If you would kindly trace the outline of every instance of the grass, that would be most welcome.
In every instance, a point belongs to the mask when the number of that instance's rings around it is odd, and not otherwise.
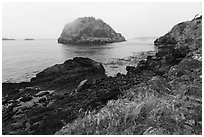
[[[105,107],[101,109],[98,113],[92,112],[87,112],[87,114],[84,118],[80,118],[76,119],[73,123],[70,123],[63,127],[60,131],[56,132],[56,134],[66,134],[73,135],[71,134],[86,135],[122,135],[147,134],[180,134],[201,134],[202,128],[199,122],[199,117],[202,117],[202,110],[196,112],[196,106],[198,109],[202,109],[200,105],[192,102],[193,101],[186,101],[186,98],[181,96],[165,96],[159,97],[152,93],[146,92],[146,94],[141,95],[131,100],[127,99],[127,98],[109,101]],[[189,108],[191,105],[191,109]]]

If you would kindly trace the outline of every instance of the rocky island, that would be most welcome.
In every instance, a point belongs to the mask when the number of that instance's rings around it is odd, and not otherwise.
[[[157,52],[148,56],[144,60],[140,60],[135,66],[126,66],[127,74],[122,74],[118,73],[116,77],[109,77],[105,75],[105,70],[102,64],[93,60],[88,58],[76,57],[66,61],[62,64],[57,64],[44,70],[36,75],[30,82],[14,83],[2,83],[2,134],[35,134],[80,135],[85,135],[89,134],[100,135],[162,135],[202,135],[202,16],[175,25],[171,31],[155,40],[155,44],[158,48]]]
[[[16,39],[8,38],[2,38],[2,40],[14,40]]]
[[[58,43],[65,44],[80,44],[91,43],[100,44],[107,43],[120,42],[125,41],[125,39],[120,33],[116,33],[111,26],[110,26],[100,19],[96,19],[93,17],[81,17],[83,18],[79,18],[74,21],[70,23],[66,24],[61,35],[58,39]]]

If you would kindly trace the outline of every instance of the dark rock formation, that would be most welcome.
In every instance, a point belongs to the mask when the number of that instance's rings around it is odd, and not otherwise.
[[[31,79],[31,83],[42,85],[51,88],[60,90],[67,89],[65,90],[69,89],[71,90],[75,88],[82,80],[87,79],[91,79],[94,77],[98,77],[105,76],[105,70],[101,63],[95,61],[88,58],[76,57],[72,59],[74,60],[68,60],[66,61],[62,64],[58,64],[46,69],[43,71],[37,74],[36,77]]]
[[[158,51],[154,57],[150,56],[145,60],[140,61],[136,68],[132,67],[127,67],[128,74],[133,73],[138,73],[142,71],[145,69],[151,70],[158,74],[163,74],[167,73],[170,68],[175,65],[179,64],[183,59],[188,57],[197,60],[201,61],[202,59],[202,17],[198,17],[190,21],[183,22],[176,25],[172,28],[170,32],[159,38],[154,42],[157,47],[158,47]]]
[[[155,45],[175,44],[179,42],[186,43],[188,43],[196,39],[201,39],[202,37],[202,16],[195,18],[194,19],[190,21],[186,21],[178,24],[173,27],[168,33],[163,36],[162,36],[154,41]]]
[[[116,97],[122,94],[120,90],[110,82],[107,82],[107,77],[106,77],[104,68],[102,64],[88,58],[76,57],[71,60],[67,60],[62,64],[58,64],[44,70],[36,75],[36,77],[31,79],[31,82],[23,83],[3,83],[3,128],[3,134],[53,134],[62,127],[64,123],[68,123],[72,121],[76,118],[81,115],[85,112],[89,110],[93,110],[98,109],[105,105],[109,100],[118,98]],[[81,87],[77,86],[85,80],[87,80]]]
[[[76,44],[93,43],[102,44],[100,43],[105,43],[120,42],[125,41],[125,39],[120,33],[116,33],[111,27],[100,19],[96,19],[92,17],[82,17],[84,18],[79,18],[74,21],[70,23],[66,24],[61,35],[58,39],[58,43],[67,44]]]

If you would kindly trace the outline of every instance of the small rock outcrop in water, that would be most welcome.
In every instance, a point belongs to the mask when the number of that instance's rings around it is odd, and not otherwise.
[[[23,40],[35,40],[31,38],[30,38],[26,38]]]
[[[6,38],[2,38],[2,40],[14,40],[16,39]]]
[[[105,43],[120,42],[125,41],[125,39],[120,33],[116,33],[111,27],[100,19],[96,19],[93,17],[82,17],[84,18],[79,18],[74,21],[70,23],[66,24],[61,35],[58,39],[58,43],[67,44],[75,44],[94,43]]]
[[[165,43],[172,40],[167,34],[155,41],[158,48],[155,54],[151,54],[134,66],[127,66],[127,75],[118,73],[116,77],[106,77],[104,68],[100,63],[87,58],[78,57],[66,61],[62,64],[58,64],[44,70],[29,82],[17,83],[2,83],[2,134],[9,134],[77,134],[92,134],[96,135],[101,134],[119,135],[123,134],[127,135],[131,134],[142,135],[193,135],[202,134],[202,35],[202,17],[198,17],[190,21],[184,22],[191,26],[197,24],[186,33],[185,26],[175,38],[176,42]],[[176,37],[183,37],[181,40]]]

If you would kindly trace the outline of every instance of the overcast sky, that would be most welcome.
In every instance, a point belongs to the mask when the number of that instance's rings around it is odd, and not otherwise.
[[[61,33],[63,28],[65,24],[74,20],[79,17],[92,16],[96,18],[100,18],[111,26],[112,26],[115,31],[123,34],[127,39],[130,38],[142,36],[160,36],[168,31],[177,23],[184,21],[193,19],[196,14],[201,14],[202,8],[202,4],[198,2],[192,3],[188,2],[182,3],[166,3],[149,3],[151,2],[141,3],[136,2],[134,3],[116,3],[112,2],[104,3],[46,3],[39,2],[41,3],[3,3],[2,6],[2,37],[5,37],[19,39],[29,38],[40,39],[44,39],[48,38],[57,39]]]

